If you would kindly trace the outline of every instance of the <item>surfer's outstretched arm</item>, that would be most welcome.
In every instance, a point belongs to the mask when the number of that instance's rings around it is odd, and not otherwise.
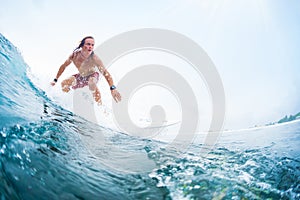
[[[70,65],[72,61],[70,58],[70,56],[60,67],[55,78],[54,79],[50,84],[53,86],[55,85],[58,80],[58,79],[62,74],[68,65]]]
[[[97,55],[92,55],[95,57],[93,57],[97,67],[103,76],[104,76],[108,83],[110,88],[113,99],[117,102],[121,101],[121,96],[117,89],[116,90],[116,86],[114,84],[112,77],[105,67],[104,66],[101,60]]]

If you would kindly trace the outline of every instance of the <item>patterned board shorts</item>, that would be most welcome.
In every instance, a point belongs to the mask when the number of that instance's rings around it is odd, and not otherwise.
[[[97,72],[95,72],[87,76],[84,76],[84,77],[79,74],[75,74],[72,76],[74,76],[76,80],[76,84],[72,86],[72,90],[73,89],[81,88],[88,85],[88,82],[91,77],[97,78],[96,79],[98,83],[99,77],[99,73]]]

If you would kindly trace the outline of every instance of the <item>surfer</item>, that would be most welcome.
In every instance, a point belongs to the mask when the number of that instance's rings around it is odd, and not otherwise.
[[[62,90],[65,92],[69,92],[70,88],[75,89],[84,87],[89,85],[89,88],[92,92],[94,98],[97,103],[100,104],[102,103],[101,99],[101,95],[99,90],[97,86],[97,83],[99,79],[99,72],[106,78],[110,88],[113,99],[117,102],[121,101],[121,96],[113,82],[113,80],[110,74],[104,66],[100,58],[93,52],[95,42],[93,36],[87,36],[81,40],[79,45],[68,58],[60,67],[55,78],[51,83],[52,86],[54,86],[68,65],[69,66],[72,62],[77,68],[79,73],[75,74],[61,82]],[[96,70],[96,66],[99,71]]]

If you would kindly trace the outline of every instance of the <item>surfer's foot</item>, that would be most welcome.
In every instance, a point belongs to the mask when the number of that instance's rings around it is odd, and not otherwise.
[[[97,104],[100,105],[102,104],[101,97],[100,93],[98,89],[96,89],[94,93],[93,91],[93,96]]]

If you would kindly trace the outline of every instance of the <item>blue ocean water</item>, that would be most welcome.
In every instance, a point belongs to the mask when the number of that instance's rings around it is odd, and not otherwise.
[[[300,121],[284,124],[237,131],[224,132],[213,150],[205,156],[200,155],[199,150],[202,146],[201,142],[195,142],[186,153],[177,156],[161,147],[161,143],[157,141],[130,136],[87,121],[51,101],[44,92],[34,85],[28,77],[27,72],[28,67],[16,47],[0,34],[0,130],[0,199],[300,199]],[[152,162],[153,166],[134,173],[122,169],[125,164],[131,162],[131,168],[137,168]],[[93,141],[99,138],[106,141],[102,147],[97,146],[97,151],[91,146]],[[140,160],[134,160],[132,155],[145,156]],[[150,162],[143,162],[146,158]]]

